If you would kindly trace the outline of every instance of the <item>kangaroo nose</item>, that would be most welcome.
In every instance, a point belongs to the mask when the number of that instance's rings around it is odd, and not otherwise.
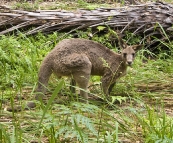
[[[127,61],[127,63],[130,67],[132,64],[132,62],[131,61]]]

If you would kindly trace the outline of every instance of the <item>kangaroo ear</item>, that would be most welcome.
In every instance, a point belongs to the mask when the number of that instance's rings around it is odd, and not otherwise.
[[[136,51],[137,51],[141,50],[144,45],[133,45],[133,49]]]
[[[125,49],[127,46],[127,44],[123,41],[121,37],[118,37],[120,48]]]

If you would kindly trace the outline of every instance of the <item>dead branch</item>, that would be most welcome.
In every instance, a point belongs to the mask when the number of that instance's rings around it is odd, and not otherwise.
[[[173,38],[172,34],[173,16],[173,5],[161,2],[156,2],[152,3],[136,5],[131,5],[127,7],[111,8],[100,8],[93,10],[89,10],[81,9],[75,12],[71,12],[63,10],[44,10],[30,11],[14,10],[7,8],[3,6],[0,6],[0,34],[6,34],[11,32],[20,31],[21,28],[25,33],[26,35],[37,34],[35,33],[42,32],[46,34],[57,31],[64,31],[68,32],[76,28],[80,30],[85,30],[90,27],[94,30],[97,30],[97,27],[101,25],[107,27],[107,26],[114,30],[119,30],[122,34],[126,31],[132,32],[135,35],[139,35],[146,39],[154,34],[161,39],[165,39],[163,29],[171,40]],[[32,27],[32,30],[28,31],[28,27]]]

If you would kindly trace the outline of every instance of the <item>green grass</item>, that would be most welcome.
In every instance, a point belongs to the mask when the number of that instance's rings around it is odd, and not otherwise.
[[[11,7],[14,9],[22,9],[31,11],[41,9],[42,11],[42,9],[46,10],[44,9],[58,10],[62,10],[60,9],[66,10],[70,10],[72,11],[77,9],[75,8],[82,8],[91,10],[94,9],[101,7],[108,7],[112,6],[110,5],[105,2],[99,2],[99,1],[92,3],[94,2],[90,3],[86,2],[88,1],[82,0],[71,0],[73,1],[65,0],[55,0],[52,2],[47,2],[43,0],[36,0],[32,2],[29,2],[25,0],[22,0],[18,2],[13,2],[13,5]],[[117,4],[115,0],[114,3],[113,1],[115,7],[116,3]]]
[[[106,142],[111,143],[125,140],[147,142],[147,143],[164,142],[171,143],[173,139],[172,122],[172,115],[168,113],[167,100],[168,96],[171,103],[173,96],[173,90],[171,89],[173,77],[173,70],[172,55],[163,56],[162,52],[158,55],[155,60],[147,60],[142,56],[143,50],[140,51],[137,56],[133,68],[129,68],[126,76],[120,79],[116,86],[115,86],[111,95],[114,101],[107,101],[99,103],[95,100],[90,104],[81,103],[72,98],[70,103],[68,96],[73,96],[68,89],[68,80],[66,79],[62,81],[56,80],[54,76],[51,77],[50,82],[50,91],[49,95],[50,97],[46,105],[37,102],[37,108],[33,110],[17,112],[12,112],[4,111],[4,107],[8,106],[12,107],[17,105],[21,105],[24,107],[27,101],[33,100],[34,93],[32,92],[35,90],[37,81],[37,75],[40,64],[45,55],[51,50],[64,34],[53,33],[53,34],[45,36],[41,34],[34,36],[27,37],[22,34],[18,36],[0,36],[0,66],[2,67],[0,70],[0,77],[1,111],[0,118],[2,122],[0,124],[0,142],[4,143],[8,142],[11,143],[16,142],[20,143],[33,141],[54,143],[59,142],[75,142],[79,141],[84,143],[89,142]],[[92,83],[93,85],[91,90],[97,96],[101,95],[102,92],[98,84],[100,77],[92,77]],[[101,37],[94,35],[93,40],[98,41],[112,49],[115,48],[109,44],[109,38],[106,34]],[[63,103],[56,105],[56,101],[62,99]],[[82,33],[81,37],[87,38],[87,33]],[[55,96],[61,88],[61,95]],[[71,35],[67,35],[66,39],[72,37]],[[142,60],[145,59],[145,64]],[[117,104],[118,101],[122,104]]]
[[[125,0],[121,0],[118,4],[118,0],[104,0],[106,1],[100,0],[94,0],[96,1],[90,0],[56,0],[47,2],[46,0],[37,0],[29,1],[25,0],[21,0],[19,1],[12,1],[11,4],[10,4],[13,9],[21,9],[25,10],[32,11],[40,9],[43,10],[47,9],[56,10],[65,10],[76,11],[77,8],[82,8],[90,10],[102,7],[109,7],[124,6],[125,4]],[[170,0],[165,0],[165,2],[169,3],[173,2]],[[141,2],[144,3],[148,2],[148,0],[145,0]],[[157,0],[153,0],[155,1]]]
[[[86,104],[79,102],[76,98],[77,95],[72,94],[69,90],[69,81],[67,78],[59,80],[53,75],[51,76],[48,89],[49,89],[48,98],[45,104],[35,101],[37,106],[34,110],[23,110],[19,112],[11,112],[5,111],[6,107],[10,107],[15,108],[16,105],[21,105],[24,109],[27,102],[34,99],[34,91],[37,86],[37,75],[41,62],[48,52],[61,40],[65,38],[70,38],[73,36],[61,33],[54,33],[46,36],[40,33],[34,36],[26,36],[22,33],[17,36],[0,36],[0,107],[0,142],[5,143],[26,143],[30,142],[59,143],[67,142],[98,143],[116,143],[124,141],[146,143],[173,143],[173,137],[172,107],[173,103],[173,87],[172,83],[173,79],[173,41],[166,43],[160,42],[170,49],[167,51],[160,50],[157,56],[143,48],[137,55],[133,68],[128,68],[128,74],[120,79],[112,91],[110,101],[106,100],[102,101],[92,100],[90,104]],[[51,5],[46,8],[51,9],[60,9],[75,10],[77,7],[91,9],[103,6],[107,6],[106,4],[96,3],[89,4],[82,0],[74,2],[64,0],[63,2],[55,1],[55,5]],[[109,29],[108,33],[101,35],[93,34],[92,40],[95,40],[113,50],[118,51],[113,40],[112,42],[109,37],[115,32]],[[20,3],[16,3],[14,7],[28,10],[45,9],[44,5],[40,5],[43,1],[37,0],[33,3],[29,3],[24,0]],[[96,96],[102,96],[102,92],[100,88],[100,77],[91,77],[90,91]],[[87,32],[77,31],[79,37],[89,39],[88,34],[93,32],[89,28]],[[130,40],[130,44],[134,44],[140,42],[140,37],[134,37]],[[149,54],[151,59],[144,57],[145,53]],[[126,33],[127,40],[132,34]],[[102,30],[103,27],[98,27],[98,30]]]

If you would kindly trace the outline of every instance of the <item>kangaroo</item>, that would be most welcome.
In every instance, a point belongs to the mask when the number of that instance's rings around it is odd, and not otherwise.
[[[91,40],[77,38],[75,39],[65,39],[58,43],[55,47],[44,59],[41,65],[38,75],[38,85],[37,92],[42,92],[43,94],[46,90],[46,87],[48,83],[49,78],[52,73],[56,74],[58,77],[65,76],[71,77],[74,86],[75,81],[81,89],[80,94],[84,99],[88,100],[88,95],[85,91],[87,90],[89,80],[91,75],[95,75],[102,76],[101,80],[102,84],[102,89],[105,95],[109,95],[112,89],[118,78],[123,77],[126,73],[127,66],[131,66],[134,60],[135,56],[135,51],[139,50],[143,45],[138,45],[128,46],[120,37],[119,40],[120,46],[122,49],[121,54],[116,53],[104,46],[98,43]],[[40,100],[42,95],[36,95],[35,99]],[[72,87],[73,93],[74,91]]]

